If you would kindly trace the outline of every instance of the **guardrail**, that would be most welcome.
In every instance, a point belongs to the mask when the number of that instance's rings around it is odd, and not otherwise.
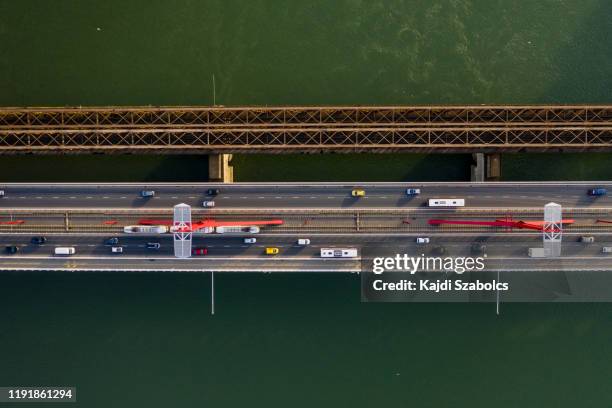
[[[426,151],[543,151],[547,150],[612,151],[612,106],[564,106],[509,106],[412,106],[334,107],[96,107],[38,108],[0,108],[0,153],[37,152],[115,152],[128,151],[225,153],[281,152]]]

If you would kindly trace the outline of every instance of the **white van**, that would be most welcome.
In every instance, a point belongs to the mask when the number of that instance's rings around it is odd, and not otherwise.
[[[67,256],[75,254],[76,251],[74,247],[56,247],[54,251],[55,255],[62,255]]]
[[[465,200],[463,199],[455,198],[447,199],[435,198],[433,199],[429,199],[428,202],[428,206],[431,207],[464,207],[465,205]]]

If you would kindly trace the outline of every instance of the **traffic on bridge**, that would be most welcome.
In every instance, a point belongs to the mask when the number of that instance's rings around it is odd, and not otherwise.
[[[612,188],[612,183],[568,182],[528,183],[363,183],[351,185],[345,183],[143,184],[0,184],[0,237],[4,250],[0,257],[0,270],[81,270],[284,271],[360,272],[361,250],[367,247],[401,246],[414,253],[460,256],[479,254],[488,256],[488,270],[612,270],[612,201],[608,193]],[[561,256],[548,256],[540,246],[550,232],[558,233]],[[546,217],[551,204],[562,210],[562,217],[554,223]]]

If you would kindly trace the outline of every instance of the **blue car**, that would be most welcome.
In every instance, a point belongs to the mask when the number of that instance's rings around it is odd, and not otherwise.
[[[588,195],[591,196],[604,196],[607,194],[607,190],[604,188],[596,188],[588,190]]]

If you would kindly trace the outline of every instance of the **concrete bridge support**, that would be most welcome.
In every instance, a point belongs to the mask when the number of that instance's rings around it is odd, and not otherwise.
[[[471,167],[471,181],[479,182],[488,181],[498,181],[501,176],[501,158],[500,154],[494,153],[474,153],[473,158],[475,162]]]
[[[233,183],[233,168],[230,164],[233,154],[210,154],[209,157],[209,180],[213,182]]]

